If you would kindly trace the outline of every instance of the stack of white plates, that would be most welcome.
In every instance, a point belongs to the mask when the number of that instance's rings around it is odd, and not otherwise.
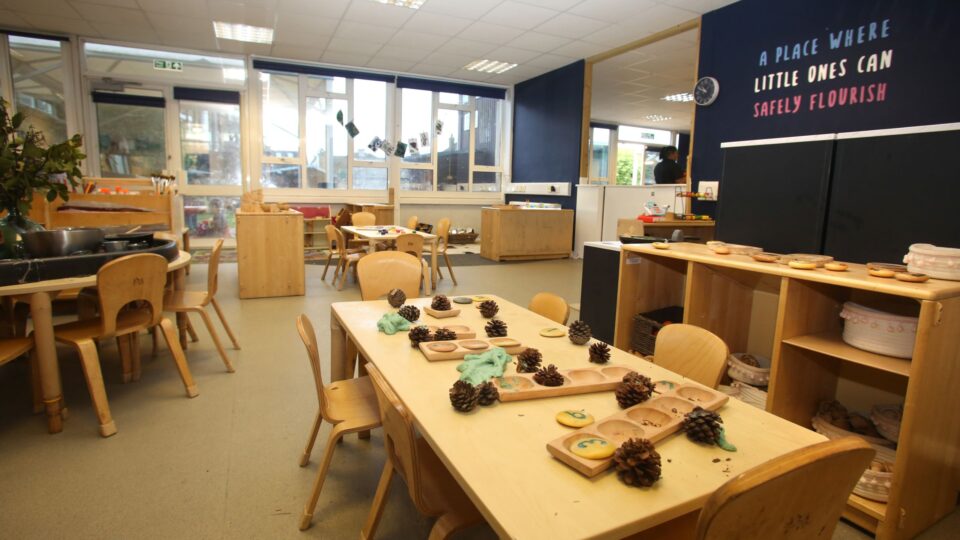
[[[719,391],[731,397],[735,397],[739,398],[740,394],[740,388],[726,385],[719,385],[718,388]]]
[[[840,315],[845,321],[842,340],[850,345],[871,352],[902,358],[912,358],[914,344],[916,337],[918,318],[897,315],[876,310],[851,302],[845,302]]]
[[[873,463],[863,474],[853,490],[855,494],[868,499],[882,502],[886,502],[888,498],[893,476],[892,472],[896,454],[894,450],[889,447],[891,443],[886,440],[862,435],[839,428],[819,416],[815,416],[811,422],[815,430],[829,439],[837,439],[850,436],[860,437],[869,443],[876,452]]]
[[[960,280],[960,249],[941,247],[928,244],[912,244],[909,249],[909,253],[903,257],[910,272],[922,273],[934,278],[950,280]]]
[[[766,386],[769,384],[770,368],[771,363],[769,359],[758,355],[749,355],[759,363],[759,367],[755,367],[741,360],[747,353],[732,353],[728,358],[728,364],[729,368],[727,373],[732,379],[752,385],[757,386]]]
[[[738,381],[733,381],[731,386],[739,390],[739,396],[737,396],[740,400],[748,404],[764,410],[766,410],[767,392],[751,385]]]

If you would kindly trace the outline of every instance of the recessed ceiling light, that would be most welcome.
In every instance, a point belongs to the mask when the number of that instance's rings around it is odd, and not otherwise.
[[[488,73],[501,74],[517,66],[517,63],[511,63],[484,59],[482,60],[477,60],[466,65],[463,69]]]
[[[681,93],[665,96],[660,99],[673,102],[688,102],[693,101],[694,98],[692,94],[688,92],[689,93]]]
[[[649,121],[654,122],[659,122],[669,120],[673,117],[654,114],[646,115],[644,118]]]
[[[243,68],[222,68],[222,75],[224,80],[244,81],[246,77],[246,70]]]
[[[216,38],[225,39],[254,43],[272,44],[274,30],[271,28],[251,26],[242,24],[213,21]]]
[[[413,9],[419,9],[423,5],[426,0],[374,0],[374,1],[382,4],[391,5]]]

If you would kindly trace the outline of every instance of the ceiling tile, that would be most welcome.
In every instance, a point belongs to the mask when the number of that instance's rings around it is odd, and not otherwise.
[[[623,23],[627,21],[634,21],[630,24],[638,24],[637,19],[643,16],[644,12],[657,4],[652,0],[584,0],[584,1],[570,9],[569,13],[606,21],[612,23]]]
[[[337,36],[370,41],[378,43],[386,43],[396,32],[395,28],[386,27],[364,24],[348,21],[342,21],[334,34]]]
[[[278,45],[286,49],[302,48],[306,50],[315,57],[319,57],[327,47],[333,36],[327,35],[320,35],[319,34],[311,37],[310,41],[298,42],[275,41],[273,45],[276,47]]]
[[[424,58],[423,62],[428,64],[440,66],[449,66],[455,68],[460,68],[478,59],[472,56],[456,54],[451,54],[444,51],[440,51],[432,53]]]
[[[409,30],[401,29],[388,42],[390,46],[399,47],[413,51],[421,51],[429,53],[435,50],[449,39],[447,36]]]
[[[576,39],[586,36],[609,26],[609,23],[581,16],[566,13],[562,13],[537,27],[536,30],[543,33]]]
[[[656,5],[644,11],[643,17],[639,19],[637,25],[639,29],[644,30],[650,33],[655,33],[698,17],[698,14],[666,5]]]
[[[334,35],[339,23],[339,19],[313,16],[313,15],[288,15],[279,17],[275,32],[275,41],[291,44],[305,43],[303,44],[315,43],[317,35],[328,36]]]
[[[217,41],[211,29],[210,34],[183,32],[185,33],[159,32],[160,39],[163,44],[172,47],[217,51]],[[210,21],[201,21],[205,23]]]
[[[17,27],[25,28],[31,25],[22,17],[14,12],[0,9],[0,21],[3,21],[5,25],[16,28]]]
[[[591,34],[582,38],[581,41],[603,45],[610,49],[635,41],[650,35],[650,32],[646,32],[639,29],[634,25],[612,25],[597,32]]]
[[[100,35],[87,21],[80,19],[30,13],[24,13],[20,16],[36,29],[67,34],[75,34],[96,37]]]
[[[483,16],[482,20],[490,23],[529,30],[545,22],[560,13],[554,10],[511,1],[507,1],[499,5]]]
[[[554,9],[555,10],[564,11],[579,3],[582,0],[518,0],[519,2],[536,6]]]
[[[410,69],[412,73],[439,77],[448,76],[457,70],[456,68],[452,68],[448,66],[440,66],[423,63],[419,63]]]
[[[142,7],[137,2],[137,0],[70,0],[74,5],[78,4],[87,3],[96,4],[133,9],[139,9]]]
[[[476,20],[501,3],[503,0],[428,0],[420,9],[419,11],[439,13],[467,18]]]
[[[489,53],[489,59],[499,61],[513,63],[522,64],[541,55],[539,53],[522,49],[518,49],[509,47],[501,47],[494,50]]]
[[[144,12],[140,10],[122,8],[93,4],[79,3],[74,5],[83,18],[89,21],[95,25],[104,23],[121,25],[140,26],[149,26],[149,23]]]
[[[377,53],[384,45],[379,43],[362,40],[343,37],[339,36],[334,36],[329,42],[326,48],[328,52],[333,51],[341,53],[348,53],[360,55],[371,56]]]
[[[326,17],[339,18],[343,15],[350,3],[350,0],[278,0],[277,5],[277,10],[283,13],[307,14]]]
[[[371,59],[370,55],[355,54],[346,52],[341,52],[326,50],[321,58],[322,61],[341,65],[354,67],[366,65],[367,62]]]
[[[410,70],[415,65],[415,61],[393,58],[388,58],[377,55],[365,65],[371,68],[391,71],[406,72]]]
[[[467,55],[475,58],[481,58],[488,53],[497,47],[497,45],[478,41],[468,40],[462,39],[458,37],[453,39],[442,45],[440,50],[446,53]]]
[[[212,22],[207,19],[203,19],[171,15],[157,13],[147,14],[147,17],[154,29],[162,36],[166,33],[177,35],[188,34],[203,34],[211,38],[215,38]]]
[[[149,23],[142,25],[137,25],[94,21],[90,23],[98,32],[104,38],[137,43],[159,43],[160,39],[157,33],[150,27]]]
[[[462,31],[457,38],[479,41],[501,45],[515,39],[524,33],[523,30],[511,27],[483,22],[477,22]]]
[[[271,28],[275,27],[277,15],[274,9],[253,3],[241,3],[224,0],[208,0],[209,15],[213,20],[251,25]]]
[[[544,54],[526,62],[525,65],[551,70],[568,65],[579,60],[579,59],[570,57],[551,54]]]
[[[536,32],[526,32],[517,38],[507,43],[507,46],[546,53],[570,42],[571,40],[567,38]]]
[[[323,51],[323,47],[316,48],[297,45],[293,45],[278,43],[274,43],[271,50],[271,56],[278,58],[296,60],[318,61]]]
[[[185,17],[197,17],[206,19],[210,16],[205,2],[196,0],[137,0],[141,8],[148,13],[159,13],[173,15],[179,15]]]
[[[435,33],[440,35],[453,36],[457,34],[468,26],[474,22],[468,19],[437,13],[426,12],[419,10],[407,22],[403,28],[409,30],[424,32]]]
[[[557,54],[579,58],[585,58],[608,50],[607,47],[581,41],[574,41],[566,45],[558,48],[554,52]]]
[[[392,5],[383,4],[369,0],[353,1],[346,11],[343,16],[344,20],[390,27],[397,28],[401,27],[408,19],[412,17],[416,10]]]
[[[224,52],[239,54],[253,54],[265,56],[269,55],[273,45],[265,44],[260,44],[243,42],[231,40],[225,40],[217,39],[217,50]]]
[[[57,14],[50,16],[60,18],[80,18],[79,13],[65,0],[3,0],[2,7],[22,14],[26,13],[48,15],[52,13]]]
[[[735,2],[737,0],[660,0],[662,3],[667,4],[693,12],[701,14],[712,11]]]

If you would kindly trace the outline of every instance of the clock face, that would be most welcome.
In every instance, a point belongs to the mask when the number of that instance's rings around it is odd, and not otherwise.
[[[693,94],[694,94],[694,99],[697,104],[703,106],[709,105],[715,101],[719,93],[719,83],[714,77],[703,77],[696,83]]]

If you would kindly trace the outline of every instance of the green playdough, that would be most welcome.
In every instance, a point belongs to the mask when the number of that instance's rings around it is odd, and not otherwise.
[[[721,431],[717,443],[718,446],[724,450],[734,452],[738,449],[726,439],[725,435],[725,431],[721,426]]]
[[[407,331],[410,327],[410,322],[406,319],[396,313],[387,313],[381,317],[377,324],[378,329],[388,335],[392,335],[399,331]]]
[[[474,385],[485,382],[494,377],[498,377],[503,376],[505,365],[513,359],[503,348],[496,347],[481,354],[469,354],[464,357],[464,362],[457,366],[457,370],[461,372],[460,380],[466,381]]]

